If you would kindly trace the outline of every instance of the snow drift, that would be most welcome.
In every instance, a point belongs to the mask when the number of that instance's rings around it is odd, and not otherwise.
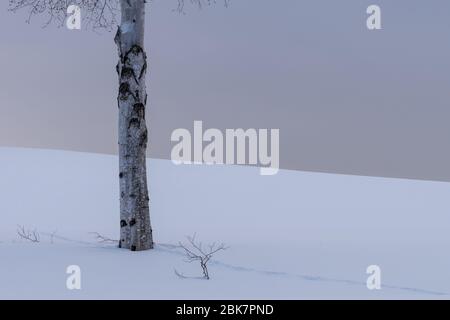
[[[113,239],[119,238],[118,159],[114,156],[60,151],[0,148],[0,298],[81,299],[203,299],[226,298],[235,299],[390,298],[450,298],[450,260],[448,250],[450,243],[450,183],[299,172],[284,170],[273,176],[260,176],[258,168],[237,166],[183,165],[177,166],[166,160],[149,160],[150,208],[156,248],[147,252],[131,252],[116,248],[114,244],[98,243],[90,232],[96,232]],[[216,255],[210,265],[211,280],[181,279],[175,275],[174,269],[190,276],[202,275],[199,265],[184,263],[183,251],[173,246],[194,233],[205,243],[217,241],[226,243],[230,248]],[[366,267],[374,264],[380,266],[382,273],[382,290],[368,290],[366,286]],[[67,265],[79,265],[82,271],[82,290],[66,289]],[[16,231],[18,225],[37,230],[41,237],[40,243],[31,243],[18,238]]]

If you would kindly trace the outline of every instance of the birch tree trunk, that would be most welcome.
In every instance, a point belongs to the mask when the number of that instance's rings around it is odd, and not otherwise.
[[[147,65],[144,47],[145,0],[120,0],[121,10],[121,23],[116,34],[115,39],[119,53],[119,61],[117,67],[119,82],[118,104],[119,112],[119,165],[120,171],[119,175],[120,181],[120,240],[119,247],[136,251],[145,250],[153,248],[152,231],[150,221],[146,166],[146,152],[148,136],[145,118],[145,113],[147,98],[145,82]]]

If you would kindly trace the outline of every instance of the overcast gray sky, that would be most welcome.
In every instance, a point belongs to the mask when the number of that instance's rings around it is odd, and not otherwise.
[[[228,10],[220,5],[199,11],[190,6],[184,16],[173,12],[177,1],[155,0],[149,8],[146,41],[150,70],[148,80],[149,98],[150,156],[168,158],[172,145],[170,135],[175,128],[192,128],[193,120],[203,120],[205,127],[224,128],[280,128],[280,159],[282,168],[382,176],[390,176],[450,181],[450,125],[450,2],[446,0],[371,0],[232,0]],[[117,107],[116,100],[117,80],[115,70],[117,55],[112,33],[104,32],[98,34],[88,30],[72,31],[51,26],[43,30],[38,19],[30,25],[25,23],[26,13],[13,14],[6,11],[7,1],[0,3],[0,64],[2,72],[0,79],[0,145],[52,148],[94,152],[115,153],[117,148]],[[366,27],[366,7],[371,4],[379,4],[382,10],[382,31],[369,31]]]

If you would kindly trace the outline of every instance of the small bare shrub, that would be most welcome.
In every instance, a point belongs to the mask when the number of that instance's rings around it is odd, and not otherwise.
[[[203,245],[203,243],[196,240],[196,233],[192,236],[187,236],[188,243],[184,244],[179,241],[179,247],[185,251],[186,257],[186,262],[191,263],[197,261],[199,262],[202,269],[203,276],[202,279],[210,280],[208,268],[208,263],[216,252],[228,249],[223,243],[219,244],[215,242],[211,244],[207,245]],[[182,278],[187,278],[176,270],[175,271],[176,275]]]
[[[21,239],[23,239],[31,242],[36,243],[40,242],[40,236],[36,229],[33,230],[27,229],[23,226],[18,225],[17,228],[17,233]]]

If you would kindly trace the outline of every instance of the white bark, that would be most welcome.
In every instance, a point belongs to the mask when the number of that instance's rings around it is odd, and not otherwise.
[[[119,52],[119,61],[117,68],[119,79],[118,105],[119,109],[119,135],[120,199],[120,247],[136,251],[145,250],[153,248],[152,231],[150,221],[146,166],[146,151],[148,136],[145,118],[145,113],[147,98],[145,80],[147,65],[144,47],[145,0],[121,0],[121,23],[118,29],[115,39]]]

